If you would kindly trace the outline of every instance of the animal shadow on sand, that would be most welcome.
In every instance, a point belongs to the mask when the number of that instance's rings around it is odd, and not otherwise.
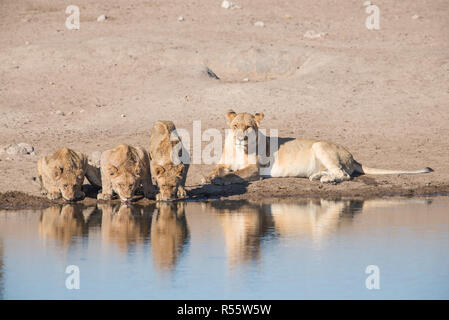
[[[249,182],[242,180],[241,183],[236,184],[222,185],[209,184],[199,185],[195,188],[193,188],[187,191],[189,198],[194,200],[204,198],[215,198],[226,197],[243,194],[247,192],[247,187],[249,186]]]

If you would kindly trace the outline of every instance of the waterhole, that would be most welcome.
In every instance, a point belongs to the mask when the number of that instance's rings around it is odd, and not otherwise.
[[[39,210],[0,211],[0,298],[5,299],[129,299],[299,299],[308,298],[331,299],[449,299],[449,209],[449,197],[422,199],[394,199],[330,201],[326,200],[307,200],[271,203],[253,203],[245,201],[182,202],[154,204],[143,206],[102,203],[92,207],[73,204],[55,205]],[[67,288],[67,282],[73,270],[79,270],[78,288]]]

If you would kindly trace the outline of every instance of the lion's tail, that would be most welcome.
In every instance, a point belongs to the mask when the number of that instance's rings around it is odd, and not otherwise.
[[[423,168],[425,169],[413,170],[392,170],[373,168],[367,167],[359,163],[356,163],[354,170],[358,172],[364,174],[382,175],[385,174],[414,174],[429,173],[435,171],[429,167]]]

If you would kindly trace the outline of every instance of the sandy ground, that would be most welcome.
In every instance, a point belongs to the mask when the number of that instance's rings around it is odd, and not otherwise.
[[[423,175],[362,176],[336,186],[310,182],[306,179],[269,179],[231,189],[207,189],[212,193],[241,198],[320,196],[408,195],[449,191],[449,2],[445,0],[373,1],[380,9],[380,30],[368,30],[365,26],[366,12],[362,0],[332,1],[305,0],[295,1],[235,0],[240,9],[222,9],[220,0],[196,1],[96,1],[78,0],[72,3],[80,7],[80,30],[68,30],[65,26],[67,1],[16,0],[0,2],[0,146],[24,142],[35,146],[35,155],[0,154],[0,193],[15,190],[38,196],[39,192],[35,178],[37,158],[65,146],[90,154],[124,143],[148,146],[151,127],[159,119],[174,121],[177,127],[192,131],[192,122],[200,119],[202,129],[215,128],[222,130],[226,127],[224,112],[231,107],[238,112],[265,112],[263,128],[277,128],[281,136],[315,138],[333,141],[346,146],[364,165],[396,169],[416,169],[428,166],[436,171]],[[191,165],[187,181],[195,196],[206,190],[199,185],[202,175],[208,173],[212,165]],[[309,39],[303,36],[309,29],[322,34],[321,38]],[[103,22],[96,22],[101,13],[109,17]],[[218,80],[207,75],[208,68],[218,76]],[[264,27],[254,26],[256,21],[263,21]]]

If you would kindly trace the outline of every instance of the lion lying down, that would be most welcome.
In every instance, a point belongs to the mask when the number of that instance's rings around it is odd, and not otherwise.
[[[277,147],[272,154],[267,154],[272,160],[271,165],[265,166],[261,162],[260,156],[253,146],[249,148],[248,136],[256,136],[255,147],[260,143],[257,139],[263,139],[262,144],[265,144],[265,150],[270,150],[270,143],[274,142],[268,137],[258,132],[260,122],[264,116],[262,112],[254,115],[247,113],[238,114],[231,110],[225,115],[231,130],[225,139],[225,144],[220,162],[212,172],[202,181],[206,183],[210,182],[220,185],[224,185],[254,180],[264,177],[303,177],[311,180],[319,180],[323,183],[336,183],[350,180],[353,173],[357,172],[363,174],[415,174],[432,172],[431,167],[413,171],[401,170],[390,170],[371,168],[362,165],[355,160],[350,152],[340,145],[326,141],[284,138],[278,138]]]

